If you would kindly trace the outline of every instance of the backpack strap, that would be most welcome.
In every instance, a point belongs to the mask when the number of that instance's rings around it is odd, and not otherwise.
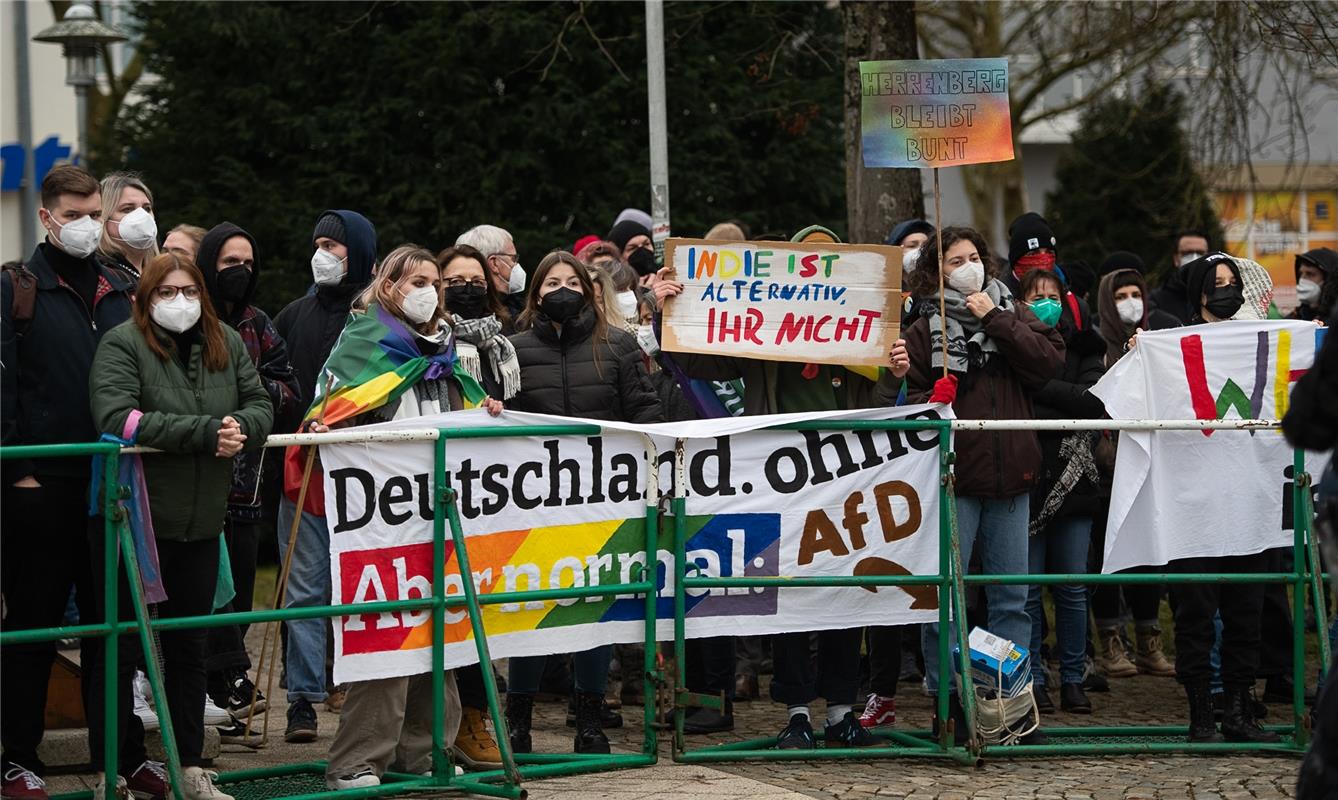
[[[13,292],[10,313],[17,334],[23,335],[29,327],[34,316],[37,291],[37,278],[24,264],[16,262],[3,265],[3,274],[9,278]]]

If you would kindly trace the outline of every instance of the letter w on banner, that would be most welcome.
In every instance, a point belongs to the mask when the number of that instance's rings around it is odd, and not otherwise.
[[[703,576],[934,575],[938,570],[938,449],[936,432],[758,431],[764,425],[815,419],[940,418],[940,408],[920,406],[903,409],[743,418],[644,426],[606,423],[604,435],[450,440],[446,447],[450,483],[455,490],[475,585],[481,594],[632,582],[645,561],[646,434],[657,448],[661,492],[675,491],[675,436],[688,440],[684,446],[688,567]],[[433,446],[422,442],[323,445],[334,603],[357,603],[425,597],[431,594]],[[687,598],[687,634],[690,638],[925,622],[937,619],[938,597],[934,587],[691,590]],[[645,599],[626,594],[587,598],[486,605],[482,614],[494,658],[580,651],[604,644],[641,641],[644,637]],[[335,678],[338,683],[415,674],[430,670],[431,614],[425,611],[349,616],[335,620]],[[365,427],[366,432],[414,428],[549,424],[578,420],[508,412],[498,421],[476,411]],[[660,638],[672,638],[673,584],[672,517],[663,518],[654,563]],[[447,610],[445,664],[449,669],[478,661],[467,615],[460,609]],[[445,582],[448,595],[460,595],[464,587],[448,532]]]
[[[1270,548],[1292,546],[1293,451],[1279,431],[1197,431],[1121,432],[1107,528],[1103,570],[1108,573],[1142,565],[1163,565],[1182,558],[1254,554]],[[1139,334],[1137,347],[1112,367],[1090,391],[1104,402],[1110,417],[1119,420],[1280,419],[1286,413],[1292,386],[1312,364],[1325,330],[1311,323],[1296,321],[1231,321]],[[1306,460],[1306,471],[1319,475],[1328,457],[1310,453]]]

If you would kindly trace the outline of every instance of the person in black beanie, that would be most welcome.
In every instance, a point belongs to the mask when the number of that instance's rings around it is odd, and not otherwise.
[[[1061,319],[1066,328],[1073,330],[1091,329],[1093,322],[1091,312],[1083,293],[1073,288],[1071,278],[1066,272],[1069,267],[1058,264],[1057,240],[1045,218],[1034,212],[1026,212],[1013,220],[1009,227],[1009,262],[1011,269],[999,277],[1015,296],[1021,296],[1020,282],[1027,273],[1035,269],[1040,269],[1058,274],[1064,288]],[[1091,273],[1084,263],[1077,271]]]
[[[352,304],[360,292],[369,284],[376,261],[376,232],[370,220],[355,211],[329,210],[319,215],[312,237],[314,252],[311,262],[315,290],[289,304],[275,319],[275,327],[288,345],[300,392],[296,413],[286,420],[276,419],[275,430],[295,430],[303,413],[312,405],[327,358],[342,331]],[[325,619],[288,620],[285,666],[287,676],[288,718],[285,740],[291,743],[315,741],[317,724],[313,703],[327,701],[325,665],[328,623]],[[290,571],[287,598],[287,607],[326,605],[330,604],[329,535],[324,517],[311,512],[311,494],[302,513]],[[277,527],[281,553],[287,549],[288,533],[297,514],[295,490],[290,494],[285,486],[285,496],[280,500]]]
[[[258,247],[252,235],[228,221],[213,227],[201,240],[196,261],[204,279],[205,293],[221,322],[237,330],[268,394],[277,418],[291,418],[302,411],[298,407],[299,385],[287,355],[286,344],[265,312],[251,304],[258,286],[260,263]],[[233,483],[223,527],[236,596],[218,611],[222,613],[252,610],[261,516],[260,486],[264,451],[252,450],[234,456]],[[247,671],[252,667],[244,642],[247,625],[210,627],[208,636],[207,691],[214,703],[242,720],[249,716],[254,688]],[[245,724],[233,724],[219,732],[226,739],[245,736]],[[254,711],[264,711],[264,696],[258,693]]]
[[[622,251],[622,260],[629,265],[643,278],[654,273],[656,269],[651,231],[637,221],[630,219],[624,219],[613,226],[607,238]]]
[[[1110,253],[1102,262],[1099,269],[1099,277],[1103,277],[1114,272],[1127,269],[1136,271],[1141,275],[1145,275],[1146,267],[1144,260],[1134,252],[1120,250]]]

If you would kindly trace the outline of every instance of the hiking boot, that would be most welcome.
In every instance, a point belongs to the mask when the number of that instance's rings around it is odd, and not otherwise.
[[[896,703],[894,697],[887,697],[876,694],[870,694],[863,712],[859,718],[860,725],[865,728],[874,728],[894,725],[896,721]]]
[[[7,800],[48,800],[49,796],[45,783],[42,779],[30,770],[17,764],[10,764],[3,773],[3,779],[0,783],[0,795]]]
[[[1138,667],[1128,659],[1127,653],[1119,628],[1101,629],[1099,635],[1101,651],[1098,657],[1098,665],[1104,674],[1109,678],[1123,678],[1132,677],[1138,674]]]
[[[733,707],[731,702],[726,700],[723,711],[701,707],[694,709],[686,714],[684,721],[684,733],[689,734],[703,734],[730,731],[734,729]]]
[[[808,716],[803,714],[795,714],[790,719],[786,727],[780,732],[776,746],[778,750],[801,749],[815,749],[815,743],[813,730]]]
[[[138,800],[165,800],[170,794],[170,780],[165,764],[156,761],[146,760],[139,765],[125,780],[130,795]]]
[[[1280,738],[1277,733],[1264,730],[1258,723],[1253,711],[1253,698],[1251,689],[1227,689],[1225,693],[1225,706],[1221,726],[1223,738],[1231,742],[1268,743],[1280,742]]]
[[[600,725],[602,729],[621,728],[624,723],[622,715],[610,707],[606,700],[601,699]],[[571,727],[577,727],[577,702],[574,694],[569,700],[566,719],[566,726]]]
[[[1136,631],[1136,647],[1135,664],[1138,672],[1159,677],[1175,677],[1176,671],[1173,663],[1169,661],[1163,653],[1162,632],[1157,626],[1145,627],[1139,627]]]
[[[532,752],[531,724],[534,699],[534,695],[507,693],[505,714],[512,752],[516,754],[527,754]]]
[[[1185,686],[1189,707],[1189,723],[1188,742],[1206,742],[1219,743],[1224,741],[1216,726],[1214,718],[1214,697],[1208,684]]]
[[[316,714],[310,702],[304,698],[300,698],[289,705],[287,712],[287,725],[284,736],[285,741],[289,743],[308,743],[317,740],[318,725]]]
[[[381,780],[369,767],[353,773],[326,779],[327,787],[332,790],[339,790],[363,788],[381,786]]]
[[[325,702],[326,710],[333,713],[340,713],[346,698],[347,692],[346,687],[342,684],[334,687],[327,695]]]
[[[577,692],[576,697],[576,712],[574,746],[574,753],[584,753],[607,754],[611,751],[609,741],[602,730],[601,718],[605,710],[602,693]]]
[[[1060,696],[1060,708],[1066,712],[1080,714],[1091,714],[1093,709],[1090,701],[1080,683],[1066,683],[1061,685]]]
[[[824,730],[824,739],[828,746],[861,748],[866,747],[873,747],[881,745],[882,741],[867,730],[855,716],[852,710],[846,713],[841,721],[835,725],[827,725]]]
[[[192,766],[183,768],[182,773],[183,784],[181,793],[184,800],[236,800],[231,796],[221,791],[214,785],[218,778],[218,773],[196,766]]]
[[[1056,709],[1052,699],[1044,685],[1033,684],[1033,697],[1038,711],[1042,714],[1054,714]]]
[[[498,745],[486,726],[486,718],[483,711],[475,708],[464,707],[458,732],[452,750],[455,760],[472,770],[500,769],[502,760]]]

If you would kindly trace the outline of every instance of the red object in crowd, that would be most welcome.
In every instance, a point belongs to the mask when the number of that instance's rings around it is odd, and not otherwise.
[[[933,390],[929,399],[930,403],[941,403],[952,404],[955,400],[958,382],[957,377],[953,375],[949,375],[939,379],[935,382]]]
[[[600,241],[600,237],[596,235],[592,234],[579,238],[574,244],[570,252],[574,255],[578,254],[587,246],[596,242]]]

